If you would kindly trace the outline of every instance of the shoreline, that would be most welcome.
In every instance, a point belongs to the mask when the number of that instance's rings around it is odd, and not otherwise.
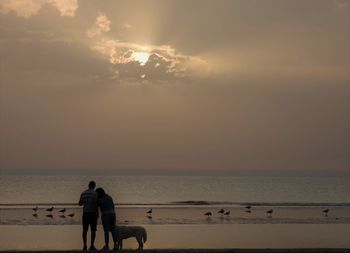
[[[187,201],[179,201],[163,202],[155,203],[157,202],[133,203],[116,203],[115,205],[116,207],[120,206],[123,207],[133,206],[137,207],[150,206],[197,206],[201,207],[214,206],[214,207],[221,206],[231,206],[240,207],[244,208],[245,206],[250,205],[253,207],[267,207],[271,206],[282,207],[350,207],[350,202],[269,202],[243,201],[239,202],[223,201],[215,201],[193,200],[189,200]],[[46,203],[34,202],[32,203],[0,203],[0,207],[15,207],[32,208],[36,206],[44,208],[53,206],[62,207],[70,207],[81,208],[77,203],[65,202],[48,202]]]

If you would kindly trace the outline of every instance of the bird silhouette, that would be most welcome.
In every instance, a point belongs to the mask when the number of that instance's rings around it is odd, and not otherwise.
[[[245,206],[245,208],[249,210],[253,207],[251,205],[249,205]]]
[[[152,218],[152,216],[151,215],[147,215],[147,218],[151,220]]]
[[[46,209],[46,211],[51,212],[54,210],[54,207],[53,207]]]
[[[52,219],[53,217],[53,215],[52,214],[48,214],[48,215],[45,216]]]
[[[212,212],[207,212],[203,215],[205,215],[209,218],[211,215],[212,217]]]
[[[58,217],[62,218],[66,218],[64,214],[63,214]]]
[[[221,208],[218,212],[218,213],[223,214],[225,213],[225,210]]]
[[[153,212],[153,210],[151,209],[146,212],[148,214],[152,214]]]
[[[328,217],[329,210],[330,212],[330,209],[326,209],[322,211],[326,217],[327,215]]]
[[[273,209],[271,209],[265,212],[270,216],[268,217],[272,217]]]
[[[39,211],[38,210],[38,206],[35,207],[31,209],[34,211],[35,212]]]
[[[38,217],[38,214],[37,213],[33,213],[32,216],[36,218]]]
[[[225,212],[224,215],[229,216],[230,214],[230,210],[229,210]]]
[[[64,209],[59,210],[59,212],[64,213],[66,212],[66,208],[62,208]]]
[[[70,213],[72,214],[68,214],[69,217],[74,217],[74,213]]]

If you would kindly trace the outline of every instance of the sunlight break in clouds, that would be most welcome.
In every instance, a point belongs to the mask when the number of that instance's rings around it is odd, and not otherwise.
[[[61,16],[74,16],[76,11],[78,7],[78,0],[2,0],[0,4],[0,12],[6,14],[10,12],[15,12],[19,16],[25,17],[27,18],[38,14],[41,8],[46,4],[52,5],[54,7],[59,11]]]
[[[195,73],[203,75],[203,69],[208,73],[208,66],[206,62],[198,57],[182,55],[182,54],[176,52],[175,49],[168,45],[162,45],[158,46],[152,45],[143,45],[135,43],[125,42],[116,39],[112,39],[104,36],[106,32],[110,31],[111,22],[107,16],[102,13],[99,13],[93,26],[87,30],[87,36],[91,39],[93,39],[92,49],[107,57],[110,63],[116,66],[117,69],[112,70],[114,74],[117,73],[118,77],[124,76],[145,78],[146,76],[155,79],[160,79],[172,77],[181,78]]]
[[[161,79],[166,76],[168,77],[181,78],[192,75],[203,75],[203,71],[209,73],[208,63],[198,57],[184,55],[176,52],[174,48],[166,45],[156,46],[146,46],[133,43],[123,42],[116,40],[102,38],[93,45],[92,49],[97,51],[107,57],[110,63],[117,66],[131,64],[138,62],[137,66],[133,65],[133,69],[138,75],[140,71],[144,71],[147,76],[156,76]],[[129,72],[131,76],[131,70],[125,70]],[[120,70],[117,71],[120,75]]]

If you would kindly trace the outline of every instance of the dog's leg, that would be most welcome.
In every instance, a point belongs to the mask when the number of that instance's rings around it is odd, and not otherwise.
[[[118,239],[117,242],[117,250],[120,250],[120,239]]]
[[[139,245],[138,250],[142,250],[143,248],[143,243],[142,236],[137,236],[136,239]]]
[[[120,238],[119,243],[118,241],[119,245],[119,249],[122,250],[123,246],[123,239]]]

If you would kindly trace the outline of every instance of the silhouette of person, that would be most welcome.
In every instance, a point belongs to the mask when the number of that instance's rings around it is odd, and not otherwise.
[[[90,225],[91,233],[91,244],[89,250],[97,250],[94,245],[95,240],[96,236],[97,221],[98,217],[98,213],[97,202],[98,196],[96,191],[94,191],[96,184],[94,181],[90,181],[88,185],[88,189],[83,192],[82,193],[80,197],[79,204],[81,206],[83,206],[83,212],[82,219],[83,231],[82,236],[84,245],[82,250],[86,251],[87,249],[87,235],[89,227]]]
[[[104,246],[103,250],[109,250],[109,232],[111,232],[114,243],[114,250],[117,250],[117,235],[115,229],[116,231],[116,221],[115,206],[113,200],[110,196],[106,194],[103,188],[97,188],[96,191],[98,195],[98,207],[100,208],[101,216],[102,223],[104,231],[105,246]]]

